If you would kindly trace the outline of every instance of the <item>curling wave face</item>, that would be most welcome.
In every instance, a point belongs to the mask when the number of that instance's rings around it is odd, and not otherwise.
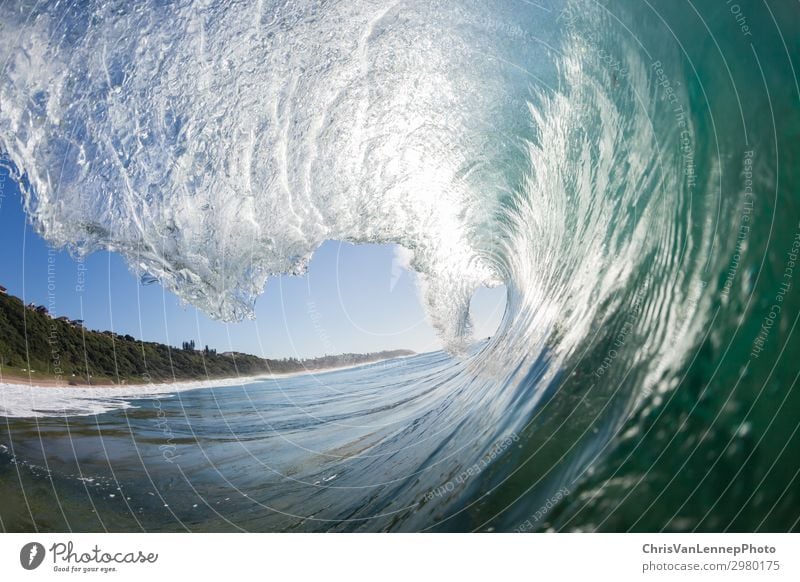
[[[156,278],[175,293],[217,317],[236,320],[249,315],[270,274],[303,272],[312,253],[325,239],[401,244],[414,252],[413,266],[427,277],[426,300],[436,326],[455,350],[469,333],[468,300],[477,285],[498,283],[501,277],[485,254],[498,197],[508,187],[498,170],[504,154],[502,140],[494,133],[502,123],[500,106],[484,107],[503,92],[501,86],[488,94],[482,88],[502,81],[496,72],[474,70],[469,55],[480,49],[458,27],[479,15],[424,3],[389,5],[384,2],[234,4],[229,2],[172,4],[110,2],[56,14],[46,8],[26,14],[17,34],[4,35],[6,64],[2,86],[2,146],[30,182],[26,192],[29,211],[43,235],[58,245],[73,244],[83,251],[106,248],[121,252],[145,279]]]
[[[651,131],[653,109],[636,108],[636,97],[647,92],[647,69],[641,61],[629,62],[624,46],[617,51],[618,73],[586,58],[593,49],[583,38],[577,9],[538,11],[537,31],[565,23],[566,53],[554,54],[545,35],[527,38],[520,27],[503,30],[498,12],[488,19],[481,6],[467,3],[454,10],[426,3],[387,4],[380,2],[248,6],[223,2],[165,6],[158,2],[134,7],[112,2],[60,13],[32,10],[6,40],[0,121],[3,148],[26,176],[26,204],[40,232],[57,245],[70,244],[84,252],[101,247],[121,252],[145,280],[155,279],[212,315],[230,320],[249,315],[270,274],[302,272],[315,249],[326,239],[403,245],[414,253],[412,266],[425,276],[425,299],[431,318],[450,350],[462,351],[469,336],[468,300],[477,286],[509,282],[522,296],[519,301],[540,311],[564,314],[563,301],[576,305],[564,327],[579,336],[593,316],[585,310],[611,300],[641,264],[669,247],[677,232],[657,212],[687,195],[670,142],[658,144]],[[705,241],[691,240],[693,253]],[[549,91],[534,105],[532,97]]]
[[[0,83],[0,144],[23,187],[27,209],[37,229],[51,242],[85,252],[104,247],[121,253],[144,279],[154,279],[215,317],[235,320],[249,315],[270,274],[303,272],[311,254],[325,240],[400,244],[414,253],[411,266],[423,275],[425,304],[448,349],[465,357],[444,372],[432,369],[427,381],[440,395],[427,411],[455,406],[460,413],[440,441],[472,442],[467,467],[507,434],[525,434],[524,445],[505,452],[496,474],[482,474],[468,494],[441,495],[431,517],[448,505],[472,508],[458,527],[476,527],[497,512],[497,527],[511,528],[567,483],[571,488],[627,425],[628,435],[679,386],[719,306],[712,292],[730,269],[730,253],[736,250],[740,293],[751,292],[756,249],[741,246],[733,229],[748,195],[739,178],[748,149],[733,139],[737,132],[696,113],[720,82],[701,61],[687,66],[677,9],[654,10],[588,2],[546,3],[416,2],[261,3],[254,6],[225,2],[146,3],[104,2],[60,12],[44,7],[10,13],[0,49],[5,68]],[[468,306],[475,287],[505,283],[510,291],[504,323],[487,345],[471,345]],[[468,503],[500,483],[527,497],[525,506]],[[720,321],[731,320],[746,298],[726,295]],[[775,178],[756,162],[751,178],[764,186]],[[549,453],[546,472],[527,462],[544,447]],[[437,449],[427,452],[423,466],[445,463]],[[559,443],[543,442],[539,435],[560,432]],[[722,175],[731,177],[723,197]]]

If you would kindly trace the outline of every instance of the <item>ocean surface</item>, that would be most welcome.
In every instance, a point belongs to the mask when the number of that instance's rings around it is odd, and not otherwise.
[[[325,240],[403,245],[424,282],[424,305],[447,351],[342,371],[130,398],[29,409],[0,419],[0,526],[3,530],[424,531],[789,531],[800,524],[798,352],[800,217],[800,20],[796,3],[772,1],[425,1],[186,2],[10,3],[0,28],[0,150],[36,230],[51,243],[79,254],[102,248],[121,253],[144,281],[155,280],[214,317],[234,321],[248,316],[268,277],[280,273],[303,273],[314,250]],[[475,288],[502,284],[508,289],[507,309],[497,333],[480,343],[472,338],[468,303]]]

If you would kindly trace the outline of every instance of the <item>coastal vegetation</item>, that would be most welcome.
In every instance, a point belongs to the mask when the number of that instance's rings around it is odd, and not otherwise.
[[[130,335],[122,335],[109,331],[86,330],[83,321],[53,316],[42,306],[26,305],[17,297],[0,292],[0,379],[23,378],[54,380],[72,384],[124,384],[245,376],[274,373],[292,373],[355,365],[413,354],[410,350],[398,350],[361,354],[350,353],[306,359],[267,359],[240,352],[219,352],[206,346],[198,350],[194,340],[184,341],[181,348],[158,343],[139,340]]]

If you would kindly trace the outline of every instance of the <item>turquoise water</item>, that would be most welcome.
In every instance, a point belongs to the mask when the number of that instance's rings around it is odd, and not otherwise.
[[[410,264],[425,278],[424,305],[449,352],[319,376],[184,393],[93,417],[10,419],[5,424],[0,469],[4,529],[52,529],[644,531],[785,531],[798,529],[800,506],[796,323],[798,318],[800,86],[795,75],[799,42],[797,8],[791,3],[478,2],[262,4],[262,13],[221,1],[207,6],[148,4],[146,16],[114,3],[28,19],[9,14],[2,49],[8,61],[0,87],[0,146],[24,191],[27,212],[43,237],[83,252],[107,247],[128,257],[134,268],[219,318],[244,318],[270,273],[302,272],[311,252],[325,239],[402,244],[415,255]],[[509,290],[505,319],[491,340],[476,345],[470,337],[469,299],[476,286],[502,284]]]

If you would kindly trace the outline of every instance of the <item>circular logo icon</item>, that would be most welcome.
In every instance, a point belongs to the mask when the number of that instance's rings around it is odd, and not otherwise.
[[[45,549],[43,545],[37,542],[31,542],[24,545],[20,552],[20,562],[23,568],[27,570],[33,570],[40,566],[45,557]]]

